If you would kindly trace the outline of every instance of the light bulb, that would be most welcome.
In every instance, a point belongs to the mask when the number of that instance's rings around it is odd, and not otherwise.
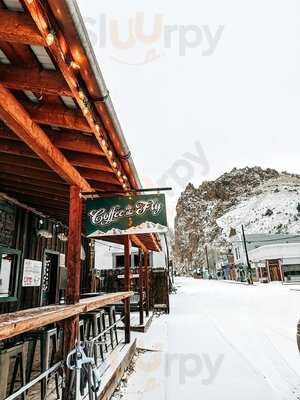
[[[55,37],[55,33],[56,32],[52,31],[46,36],[46,42],[48,46],[50,46],[54,43]]]

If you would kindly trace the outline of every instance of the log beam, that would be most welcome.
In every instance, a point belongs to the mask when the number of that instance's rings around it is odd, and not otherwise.
[[[119,181],[116,178],[114,174],[99,171],[89,170],[91,169],[78,168],[79,172],[80,170],[81,175],[87,179],[103,183],[106,183],[114,185],[120,185]]]
[[[71,110],[63,106],[51,104],[35,104],[27,102],[22,103],[30,115],[34,122],[41,124],[49,125],[53,125],[59,127],[87,132],[91,132],[92,130],[86,120],[82,115],[82,113],[75,110]]]
[[[44,200],[47,196],[48,197],[52,199],[61,199],[65,200],[68,198],[68,194],[66,190],[66,192],[59,192],[55,190],[50,187],[46,188],[38,188],[33,186],[29,186],[0,180],[1,190],[5,191],[14,192],[19,194],[23,194],[28,196],[32,195],[36,197],[40,197]]]
[[[34,123],[26,111],[10,92],[0,83],[0,116],[9,128],[13,130],[18,137],[22,140],[53,170],[68,183],[74,185],[78,186],[81,190],[92,191],[91,187],[88,183],[68,161],[62,153],[55,147],[46,134],[39,126]]]
[[[77,133],[75,135],[68,132],[62,131],[56,131],[48,129],[44,129],[44,131],[55,147],[63,150],[67,150],[75,152],[85,153],[89,155],[98,156],[102,157],[104,161],[103,165],[108,165],[106,158],[104,158],[102,150],[99,147],[93,136],[89,136]],[[18,148],[17,153],[22,155],[22,150],[27,155],[29,150],[27,146],[20,142],[20,138],[8,129],[0,126],[0,138],[5,140],[1,142],[0,151],[6,152],[10,152],[10,149]],[[8,141],[13,141],[19,143],[13,143]],[[7,148],[7,151],[3,150]],[[31,152],[33,155],[35,154]]]
[[[130,291],[131,289],[131,242],[130,237],[131,236],[127,235],[124,238],[124,265],[125,263],[124,273],[125,291]],[[126,299],[124,302],[125,328],[125,343],[130,343],[130,299]]]
[[[0,10],[0,40],[14,43],[18,43],[30,45],[35,45],[46,46],[46,42],[38,30],[33,20],[28,14],[1,9]]]
[[[67,259],[68,281],[66,296],[67,304],[75,304],[80,302],[80,288],[81,266],[81,239],[82,217],[82,200],[80,196],[80,191],[77,187],[71,186],[70,191],[69,225],[69,237],[67,251]],[[64,356],[66,357],[70,351],[74,348],[78,338],[79,324],[79,315],[74,316],[74,317],[64,321]],[[73,398],[70,394],[71,389],[70,385],[71,375],[68,369],[66,371],[66,382],[67,384],[63,394],[64,399]]]
[[[69,191],[68,186],[62,183],[54,182],[49,183],[49,181],[45,181],[40,178],[34,177],[25,177],[18,175],[14,175],[12,171],[9,173],[3,172],[1,167],[0,170],[0,183],[14,185],[14,184],[33,188],[33,190],[39,189],[42,190],[49,188],[59,193],[64,193]]]
[[[1,81],[6,88],[18,90],[29,90],[37,93],[54,95],[65,96],[72,96],[72,93],[61,74],[55,71],[42,70],[37,68],[33,69],[11,66],[0,64],[0,73]]]

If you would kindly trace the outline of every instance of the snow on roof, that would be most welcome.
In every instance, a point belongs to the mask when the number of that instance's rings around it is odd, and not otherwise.
[[[267,260],[283,259],[296,257],[300,257],[300,243],[283,243],[281,244],[275,244],[262,246],[258,248],[249,251],[249,257],[251,261],[255,262]]]

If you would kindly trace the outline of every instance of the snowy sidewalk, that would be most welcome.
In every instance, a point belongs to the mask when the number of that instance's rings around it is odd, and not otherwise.
[[[282,399],[291,400],[300,398],[300,362],[295,337],[297,320],[300,316],[300,293],[281,285],[260,285],[247,291],[243,285],[225,285],[217,281],[202,281],[182,278],[177,281],[180,287],[177,294],[171,296],[171,314],[154,319],[152,326],[146,335],[138,334],[138,346],[148,350],[137,359],[135,371],[130,377],[122,398],[126,400],[174,400],[202,398],[206,400],[240,400],[257,399],[265,400]]]

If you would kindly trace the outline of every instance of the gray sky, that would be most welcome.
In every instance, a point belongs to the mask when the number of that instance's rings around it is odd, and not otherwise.
[[[198,0],[186,1],[172,0],[156,1],[78,0],[83,15],[101,68],[139,173],[146,186],[155,186],[166,172],[169,177],[167,183],[175,188],[176,195],[184,189],[185,177],[191,177],[191,181],[197,186],[204,180],[213,179],[231,168],[257,165],[300,173],[299,153],[300,129],[299,107],[300,103],[300,3],[296,0]],[[142,34],[153,34],[155,20],[162,29],[154,38],[143,39]],[[214,51],[207,55],[210,44],[219,29],[220,35]],[[205,155],[194,159],[182,155],[188,152],[196,155],[200,145]],[[182,177],[180,185],[169,172],[170,168]],[[132,41],[125,46],[124,42],[128,40],[130,21],[132,30]],[[141,16],[145,16],[141,32],[137,31]],[[170,208],[176,203],[174,197],[169,199]],[[179,27],[168,34],[170,27],[175,25]],[[155,60],[144,63],[153,55]]]

